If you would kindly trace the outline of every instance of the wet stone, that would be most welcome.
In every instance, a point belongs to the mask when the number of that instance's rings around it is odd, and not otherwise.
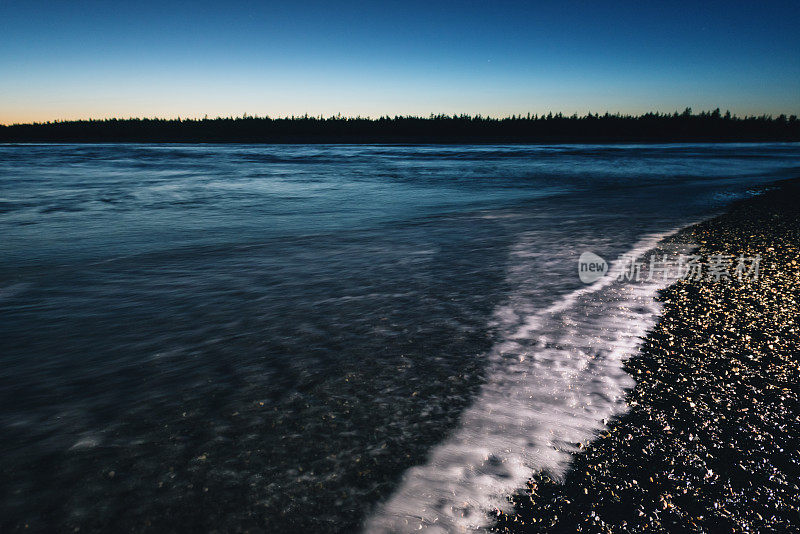
[[[664,313],[645,341],[639,354],[627,362],[626,369],[638,382],[627,398],[630,410],[620,418],[609,422],[607,431],[576,453],[572,468],[561,482],[541,473],[534,475],[525,490],[512,497],[513,510],[497,514],[494,532],[788,532],[800,530],[800,454],[796,445],[800,442],[800,327],[797,322],[800,315],[800,181],[791,179],[757,197],[738,202],[726,214],[687,229],[671,239],[697,244],[705,262],[711,255],[752,256],[761,254],[761,269],[757,280],[681,280],[662,292]]]

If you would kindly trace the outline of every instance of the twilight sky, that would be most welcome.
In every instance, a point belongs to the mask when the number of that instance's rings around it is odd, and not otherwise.
[[[304,1],[267,2],[85,1],[0,0],[0,124],[60,119],[143,116],[180,117],[305,114],[378,116],[386,114],[477,113],[498,116],[531,112],[640,112],[723,108],[739,114],[800,113],[800,2],[711,1],[551,2],[493,1],[320,2]]]

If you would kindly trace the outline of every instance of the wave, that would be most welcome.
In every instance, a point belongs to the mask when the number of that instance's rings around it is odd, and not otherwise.
[[[655,323],[660,312],[656,293],[675,279],[659,277],[650,281],[646,271],[639,282],[617,280],[619,275],[632,258],[639,258],[649,251],[660,254],[676,252],[677,245],[666,245],[662,240],[678,231],[647,235],[611,264],[607,276],[568,294],[542,310],[529,312],[531,304],[525,296],[525,286],[536,282],[526,278],[524,263],[536,234],[524,235],[512,252],[512,266],[509,270],[509,280],[518,290],[494,313],[502,337],[488,355],[487,380],[473,404],[463,413],[458,428],[430,453],[427,463],[408,470],[395,493],[367,520],[364,531],[371,533],[423,531],[432,533],[482,531],[491,524],[490,512],[508,509],[508,496],[522,487],[535,471],[544,471],[556,478],[562,477],[571,463],[572,453],[603,430],[608,419],[626,410],[625,393],[636,384],[623,368],[624,360],[636,352],[645,334]]]

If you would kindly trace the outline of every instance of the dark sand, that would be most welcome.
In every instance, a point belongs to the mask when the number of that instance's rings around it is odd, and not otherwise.
[[[738,202],[726,214],[683,231],[673,239],[697,244],[704,263],[714,254],[761,256],[758,280],[681,280],[663,292],[664,316],[645,341],[639,355],[627,362],[626,369],[638,382],[629,395],[630,411],[576,456],[573,467],[561,485],[542,473],[531,480],[527,491],[514,497],[515,513],[500,515],[495,530],[508,532],[800,532],[800,411],[798,379],[800,366],[800,180],[782,182],[761,196]]]

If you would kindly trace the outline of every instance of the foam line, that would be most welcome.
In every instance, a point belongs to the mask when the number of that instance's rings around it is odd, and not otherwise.
[[[579,442],[588,442],[604,428],[606,420],[626,409],[624,394],[635,383],[623,368],[623,361],[638,350],[641,340],[656,321],[661,309],[654,296],[673,280],[621,282],[616,279],[628,258],[642,256],[675,231],[646,236],[610,265],[608,274],[592,284],[571,292],[548,307],[532,314],[524,311],[530,307],[524,296],[524,269],[511,270],[510,281],[520,288],[520,295],[513,295],[495,313],[503,337],[488,355],[487,380],[473,404],[463,413],[458,428],[430,453],[426,463],[408,470],[396,492],[365,522],[366,533],[424,532],[435,533],[481,531],[491,524],[490,511],[508,508],[507,496],[522,488],[535,471],[545,471],[558,478],[566,471]],[[525,235],[511,255],[522,259],[531,244]]]

